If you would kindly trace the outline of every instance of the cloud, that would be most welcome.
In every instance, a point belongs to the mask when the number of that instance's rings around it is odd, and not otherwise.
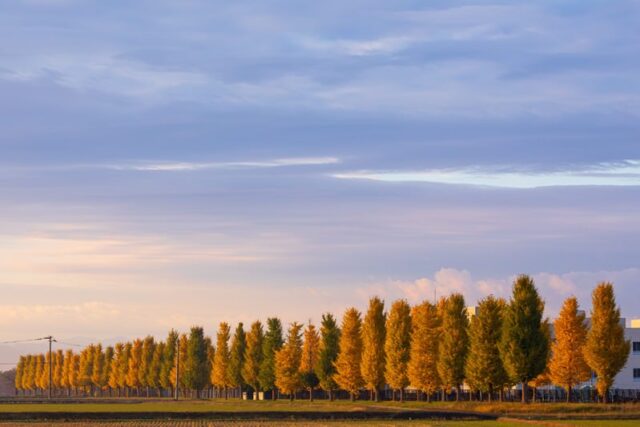
[[[296,38],[294,41],[305,48],[328,53],[332,55],[339,54],[343,54],[355,56],[363,56],[383,54],[389,54],[403,50],[419,40],[418,38],[402,35],[404,36],[390,36],[364,40],[355,40],[341,39],[333,40],[304,37]]]
[[[492,169],[485,167],[454,169],[436,169],[425,171],[362,171],[338,173],[332,175],[336,178],[368,180],[384,182],[421,182],[439,184],[449,184],[524,189],[559,186],[640,186],[640,160],[628,160],[620,163],[604,163],[582,168],[553,171],[525,171]]]
[[[205,85],[208,80],[207,76],[199,72],[195,71],[155,67],[145,63],[123,58],[117,53],[55,53],[30,56],[17,57],[0,69],[0,78],[11,81],[24,82],[45,79],[51,79],[61,86],[81,91],[99,92],[143,99],[159,99],[163,96],[181,97],[179,90],[188,90]]]
[[[271,160],[259,161],[241,161],[200,163],[196,162],[140,162],[128,164],[115,164],[103,166],[109,169],[143,171],[194,171],[216,169],[246,169],[269,168],[304,166],[329,165],[339,163],[340,159],[333,157],[303,157],[299,158],[283,158]]]
[[[483,298],[489,295],[510,299],[512,284],[518,275],[500,278],[474,279],[469,271],[450,268],[441,268],[431,277],[423,277],[411,281],[393,280],[358,288],[356,294],[370,296],[376,294],[390,299],[405,298],[411,303],[415,304],[425,300],[434,301],[434,294],[438,298],[454,293],[462,293],[468,306],[474,305]],[[570,272],[561,274],[544,272],[532,274],[541,297],[546,303],[546,315],[552,318],[558,313],[563,302],[568,296],[576,296],[583,309],[589,310],[591,306],[591,292],[596,285],[603,281],[611,281],[614,285],[623,317],[631,318],[640,316],[640,312],[634,303],[640,296],[636,284],[640,279],[640,269],[635,268],[613,271],[594,271]]]

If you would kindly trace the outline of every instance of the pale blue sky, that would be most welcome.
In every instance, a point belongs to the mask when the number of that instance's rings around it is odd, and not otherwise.
[[[640,36],[639,1],[260,1],[159,1],[7,0],[0,7],[0,339],[49,334],[97,339],[155,333],[199,323],[211,332],[220,320],[247,322],[278,313],[285,321],[315,319],[327,309],[340,314],[348,304],[363,308],[372,293],[414,301],[439,293],[464,290],[470,304],[485,293],[507,294],[512,276],[524,272],[535,275],[552,315],[564,297],[575,293],[588,309],[590,289],[600,280],[613,280],[626,317],[640,316]]]

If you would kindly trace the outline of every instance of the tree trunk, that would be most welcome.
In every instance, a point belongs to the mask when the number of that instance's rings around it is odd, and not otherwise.
[[[401,403],[404,402],[404,389],[402,388],[399,389],[400,397],[400,401]]]
[[[313,393],[314,389],[312,386],[309,390],[310,394],[309,400],[311,401],[309,402],[313,402],[314,398],[313,397]]]
[[[528,402],[528,398],[527,394],[528,388],[527,382],[526,381],[521,383],[522,389],[521,403],[526,403]]]
[[[571,402],[571,394],[572,388],[570,385],[567,389],[567,393],[566,402],[569,403]]]

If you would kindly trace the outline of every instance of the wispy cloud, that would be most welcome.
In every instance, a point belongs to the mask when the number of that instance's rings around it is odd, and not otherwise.
[[[340,159],[333,157],[302,157],[298,158],[283,158],[270,160],[256,161],[205,162],[147,162],[116,164],[102,165],[108,169],[123,170],[164,172],[185,171],[194,171],[214,169],[246,169],[269,168],[301,166],[306,166],[327,165],[339,163]]]
[[[358,171],[333,174],[334,178],[345,179],[357,179],[387,182],[419,182],[439,184],[447,184],[526,189],[559,186],[640,186],[640,160],[627,160],[619,163],[603,163],[583,168],[539,172],[535,171],[501,170],[482,167],[454,169],[436,169],[421,171]]]

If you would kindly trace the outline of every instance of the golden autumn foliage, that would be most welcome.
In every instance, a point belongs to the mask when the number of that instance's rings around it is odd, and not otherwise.
[[[300,369],[302,353],[302,342],[301,333],[302,325],[295,322],[290,326],[288,333],[287,338],[282,348],[276,352],[275,375],[276,377],[275,382],[276,386],[293,400],[297,390],[301,388],[301,380]]]
[[[430,399],[430,395],[439,389],[441,384],[437,370],[438,350],[438,346],[440,331],[440,321],[436,307],[432,304],[426,301],[421,304],[416,306],[412,310],[412,324],[410,358],[407,371],[410,385],[427,394],[427,398]]]
[[[256,393],[260,390],[259,376],[261,363],[262,363],[262,345],[264,335],[262,323],[257,321],[252,324],[249,332],[246,337],[246,343],[244,360],[244,364],[242,368],[242,376],[245,382],[252,387]],[[257,399],[257,395],[253,398]]]
[[[515,280],[510,304],[490,296],[480,301],[473,315],[466,309],[463,296],[456,293],[433,304],[426,301],[412,308],[403,300],[394,303],[388,315],[384,314],[384,303],[378,298],[371,298],[364,322],[356,308],[349,308],[342,318],[342,331],[331,314],[323,314],[320,332],[310,322],[303,333],[301,324],[291,323],[286,340],[282,339],[282,324],[277,317],[268,318],[266,332],[258,320],[246,334],[240,322],[229,349],[230,327],[223,321],[217,333],[217,350],[202,327],[192,327],[189,337],[172,330],[165,341],[157,341],[150,336],[103,349],[102,344],[90,344],[76,354],[71,350],[20,356],[15,372],[16,395],[44,396],[49,386],[51,365],[52,394],[92,397],[112,396],[209,398],[217,395],[216,389],[230,389],[237,398],[248,384],[255,391],[279,390],[293,398],[303,388],[312,401],[318,385],[332,401],[336,390],[348,391],[354,400],[366,388],[373,393],[388,385],[403,400],[403,392],[409,384],[420,400],[426,395],[428,400],[441,388],[443,397],[464,381],[467,396],[492,399],[497,389],[502,400],[504,389],[520,381],[524,392],[510,390],[510,398],[519,393],[524,401],[529,397],[528,388],[554,384],[566,388],[570,400],[571,388],[589,379],[590,369],[598,374],[597,388],[604,402],[608,397],[608,389],[627,360],[630,350],[611,283],[602,283],[593,291],[593,307],[590,328],[574,297],[567,299],[555,323],[555,341],[550,352],[551,326],[543,316],[544,305],[531,278],[523,275]]]
[[[630,349],[630,342],[624,338],[624,328],[620,321],[620,311],[616,304],[612,283],[600,283],[594,290],[592,294],[592,304],[591,327],[588,333],[584,356],[589,366],[597,375],[597,390],[605,403],[608,398],[608,391],[611,386],[616,375],[624,366],[628,358]]]
[[[384,349],[386,357],[385,376],[386,381],[392,389],[396,389],[400,391],[400,400],[404,400],[404,390],[409,384],[407,369],[410,356],[411,324],[411,308],[405,300],[399,300],[394,302],[389,313],[386,324],[386,330],[387,330]]]
[[[590,379],[590,371],[583,354],[584,347],[586,343],[587,330],[584,313],[578,312],[578,302],[574,296],[565,301],[558,317],[554,323],[555,341],[552,346],[552,355],[549,366],[550,381],[557,385],[564,387],[567,391],[567,401],[571,401],[571,391],[573,386]]]
[[[221,322],[219,326],[217,334],[216,347],[214,358],[214,363],[211,380],[212,384],[217,387],[225,390],[225,398],[227,397],[226,390],[232,384],[229,377],[230,349],[229,351],[230,328],[229,324],[225,322]]]
[[[386,316],[384,312],[384,302],[377,297],[369,299],[369,307],[364,319],[362,331],[363,351],[361,366],[361,371],[365,386],[375,394],[377,400],[379,400],[379,389],[383,387],[385,383],[385,353],[384,348],[386,333]]]
[[[345,313],[343,318],[340,338],[339,343],[339,352],[335,364],[336,372],[334,376],[335,381],[339,387],[351,393],[352,401],[364,382],[361,374],[362,342],[361,332],[362,326],[361,314],[354,308],[350,308]]]

